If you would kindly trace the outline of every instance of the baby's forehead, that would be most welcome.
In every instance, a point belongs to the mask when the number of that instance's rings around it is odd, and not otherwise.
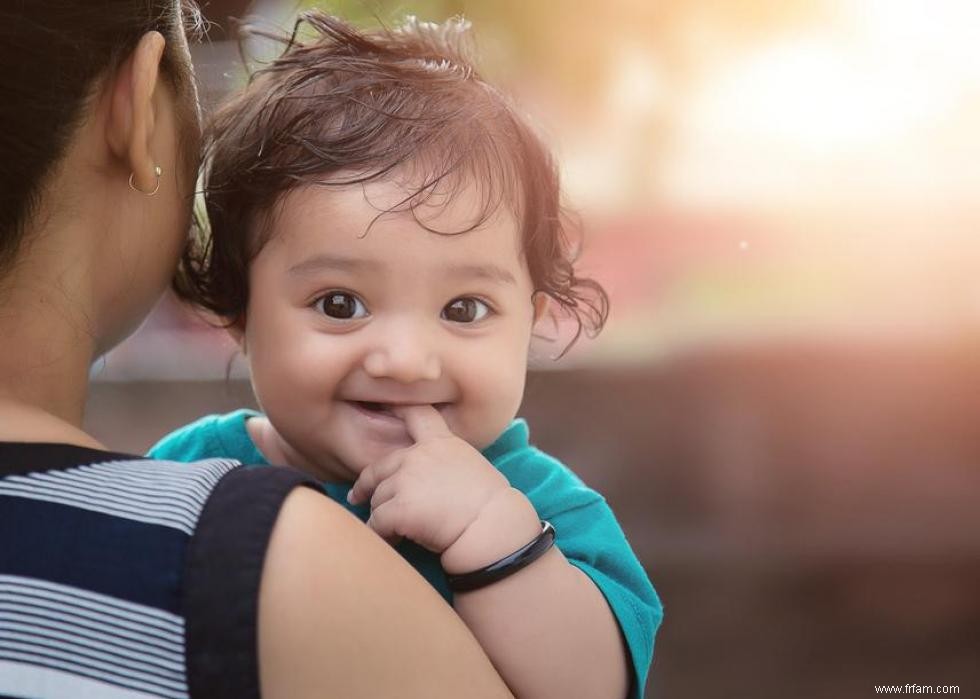
[[[422,230],[454,236],[490,227],[502,230],[511,229],[519,235],[520,221],[516,208],[508,198],[472,178],[443,179],[436,182],[425,182],[399,173],[394,176],[347,184],[348,177],[334,177],[321,183],[307,184],[294,188],[281,197],[270,217],[271,227],[285,233],[314,220],[321,222],[333,221],[336,225],[365,237],[386,221],[412,222]]]
[[[523,257],[522,240],[518,220],[508,206],[486,201],[477,188],[462,187],[451,193],[435,190],[416,197],[417,189],[395,179],[382,179],[345,186],[308,185],[295,189],[282,199],[268,229],[267,244],[285,247],[284,253],[293,258],[314,250],[328,251],[339,257],[383,257],[386,265],[400,267],[420,263],[420,256],[430,257],[430,266],[444,260],[456,266],[461,259],[492,257],[498,260],[520,263]],[[411,253],[402,256],[390,253],[402,250]]]

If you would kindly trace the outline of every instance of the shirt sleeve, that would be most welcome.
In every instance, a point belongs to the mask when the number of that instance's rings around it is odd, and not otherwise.
[[[187,462],[211,458],[237,458],[235,454],[228,453],[215,443],[213,432],[218,416],[208,415],[175,430],[162,438],[147,451],[147,456],[154,459],[181,462]]]
[[[258,597],[267,548],[282,506],[287,496],[297,487],[309,487],[320,493],[318,486],[307,476],[291,468],[259,466],[235,468],[220,480],[204,508],[189,546],[185,562],[183,599],[188,687],[192,699],[260,699],[258,648]],[[329,541],[329,532],[323,532],[324,540]]]
[[[631,548],[611,509],[601,495],[588,487],[562,463],[533,447],[527,446],[506,456],[495,464],[511,483],[528,497],[541,519],[551,522],[556,530],[556,545],[570,563],[584,572],[601,591],[617,620],[630,653],[634,672],[630,695],[633,699],[641,699],[652,660],[655,635],[664,615],[662,605],[647,575]]]

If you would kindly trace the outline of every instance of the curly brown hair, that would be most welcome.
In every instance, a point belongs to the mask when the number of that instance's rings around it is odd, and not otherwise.
[[[409,169],[419,185],[397,206],[412,212],[425,199],[450,200],[456,188],[476,180],[483,196],[482,216],[467,231],[479,226],[501,204],[509,206],[519,222],[525,259],[535,290],[551,296],[578,324],[570,345],[585,331],[590,337],[600,331],[608,316],[608,296],[598,282],[575,274],[577,250],[570,237],[570,219],[561,206],[558,170],[549,152],[511,102],[479,76],[470,57],[469,22],[456,18],[439,25],[409,19],[399,28],[363,32],[336,18],[314,10],[301,14],[291,37],[252,29],[248,32],[281,41],[286,46],[281,56],[252,75],[246,88],[217,110],[205,133],[204,197],[209,231],[189,243],[173,286],[180,297],[218,316],[226,327],[243,326],[249,295],[247,266],[268,240],[271,218],[287,193],[304,185],[343,186],[382,179]],[[299,40],[300,31],[312,30],[313,39]],[[466,231],[432,231],[457,235]]]

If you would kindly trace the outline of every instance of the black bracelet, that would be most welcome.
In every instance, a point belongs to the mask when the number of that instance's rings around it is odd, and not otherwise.
[[[479,589],[494,583],[519,571],[542,556],[553,546],[556,535],[554,527],[548,521],[542,521],[542,531],[536,538],[515,552],[485,567],[472,572],[454,575],[447,575],[448,584],[453,592],[464,592]]]

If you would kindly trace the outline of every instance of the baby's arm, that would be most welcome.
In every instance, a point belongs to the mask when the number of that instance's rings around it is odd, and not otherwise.
[[[466,622],[515,694],[523,698],[550,697],[625,697],[631,681],[629,660],[616,620],[598,587],[580,570],[555,547],[525,569],[486,588],[455,596],[455,609]],[[352,503],[371,499],[372,513],[368,524],[389,541],[404,536],[442,555],[443,568],[450,574],[467,572],[484,567],[520,548],[541,533],[541,523],[531,502],[478,452],[450,432],[436,410],[417,407],[403,413],[416,444],[364,469],[350,493]]]
[[[473,632],[516,696],[523,697],[626,697],[629,686],[630,667],[617,622],[600,590],[582,571],[570,564],[556,546],[524,569],[500,581],[477,590],[454,594],[454,607]],[[442,554],[442,565],[449,574],[478,570],[519,548],[542,532],[539,518],[525,495],[510,487],[496,496],[453,546]]]

